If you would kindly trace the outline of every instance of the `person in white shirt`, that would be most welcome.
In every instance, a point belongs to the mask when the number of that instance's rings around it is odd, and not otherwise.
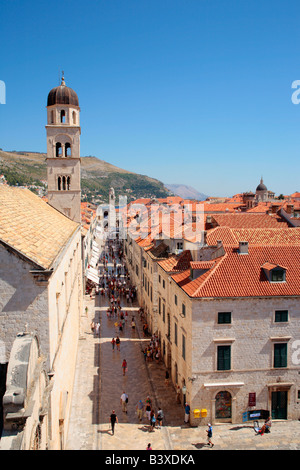
[[[122,411],[126,413],[127,413],[127,406],[128,400],[128,396],[124,390],[120,398],[120,402],[122,405]]]

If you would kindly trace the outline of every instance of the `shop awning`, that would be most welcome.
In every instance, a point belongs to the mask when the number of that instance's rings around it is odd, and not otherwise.
[[[86,272],[86,277],[91,281],[97,284],[99,284],[99,278],[97,270],[92,267],[89,267]]]

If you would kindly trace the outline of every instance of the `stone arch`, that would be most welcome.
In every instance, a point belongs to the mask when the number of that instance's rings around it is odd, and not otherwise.
[[[59,134],[55,137],[54,144],[54,145],[56,149],[56,154],[55,152],[56,157],[63,157],[61,158],[67,157],[67,153],[69,148],[71,154],[72,144],[71,138],[68,135],[64,134]],[[59,152],[58,154],[58,150],[59,148]]]
[[[215,419],[218,420],[228,419],[232,420],[232,395],[230,391],[226,390],[221,390],[215,394]]]

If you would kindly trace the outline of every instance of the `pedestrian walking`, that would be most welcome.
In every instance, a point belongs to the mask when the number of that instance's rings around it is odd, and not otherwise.
[[[138,418],[140,423],[142,421],[144,406],[143,402],[141,401],[143,400],[139,400],[139,402],[138,402],[136,407],[137,415]]]
[[[126,413],[127,414],[128,395],[127,394],[124,390],[120,398],[120,402],[122,406],[122,411]]]
[[[208,428],[206,432],[207,434],[207,440],[208,446],[209,444],[212,448],[214,445],[211,440],[213,432],[212,427],[212,426],[209,422],[208,424]]]
[[[185,402],[185,412],[184,423],[187,424],[189,423],[190,413],[190,407],[187,402],[186,404]]]
[[[113,337],[111,341],[112,346],[112,350],[114,350],[116,342],[116,341]]]
[[[127,368],[127,362],[125,358],[122,363],[123,375],[124,377],[128,369]]]
[[[150,417],[150,425],[149,432],[152,432],[154,429],[156,423],[156,419],[154,410],[151,410]]]
[[[150,419],[151,409],[152,409],[150,397],[148,396],[146,400],[145,411],[146,416],[149,421],[150,421]]]
[[[165,377],[165,385],[168,386],[169,384],[169,374],[168,370],[166,370]]]
[[[148,443],[146,450],[152,450],[151,443]]]
[[[159,407],[157,413],[156,417],[157,423],[157,428],[159,428],[162,426],[163,416],[164,418],[163,412],[161,408],[162,407]]]
[[[98,321],[95,326],[95,330],[96,336],[99,336],[100,330],[100,324]]]
[[[118,335],[116,338],[116,346],[118,351],[120,351],[120,339]]]
[[[118,423],[118,419],[116,413],[115,415],[115,410],[112,410],[112,412],[110,416],[110,420],[111,426],[112,435],[114,435],[115,422],[116,423]]]

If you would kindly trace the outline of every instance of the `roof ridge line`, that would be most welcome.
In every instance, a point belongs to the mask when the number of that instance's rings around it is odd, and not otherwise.
[[[223,262],[227,257],[227,252],[225,252],[225,253],[221,258],[219,261],[216,261],[216,265],[209,269],[211,270],[208,271],[211,271],[204,280],[203,282],[196,290],[192,295],[192,297],[196,297],[200,291],[205,285],[212,275],[216,270]]]

